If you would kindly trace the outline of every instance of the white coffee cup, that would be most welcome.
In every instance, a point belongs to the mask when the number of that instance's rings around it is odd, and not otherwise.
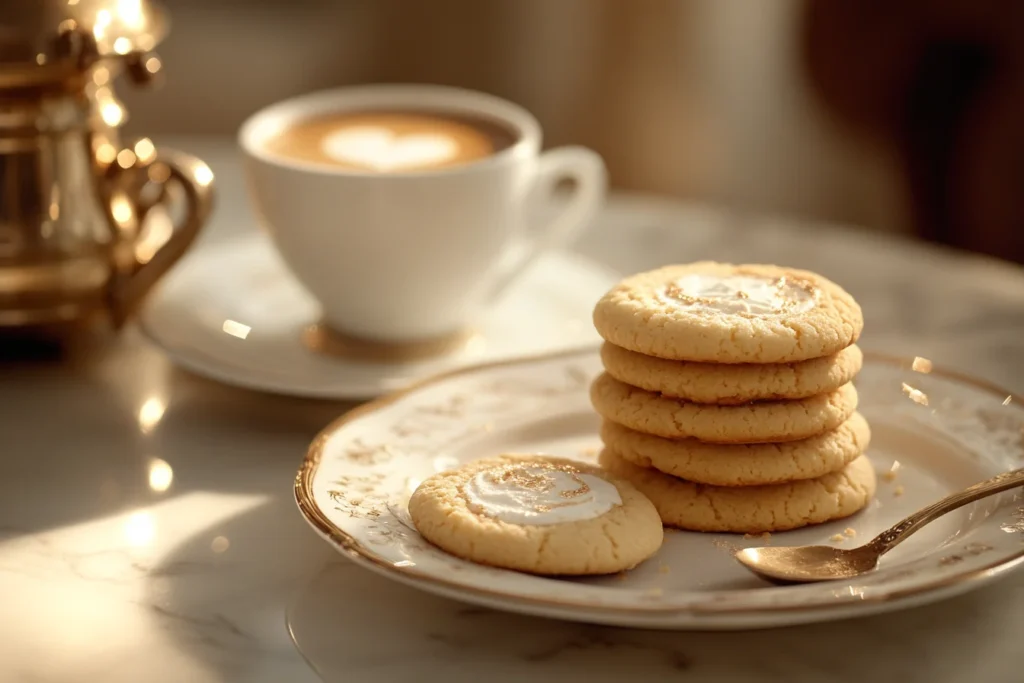
[[[541,153],[541,129],[536,119],[522,107],[486,94],[448,87],[421,85],[373,85],[320,92],[277,103],[251,116],[240,129],[239,139],[253,202],[286,265],[321,305],[324,325],[347,336],[388,343],[416,342],[458,334],[542,251],[573,241],[603,202],[607,174],[598,154],[583,147],[563,147]],[[269,153],[265,145],[272,136],[305,119],[339,112],[387,109],[459,114],[496,120],[516,132],[514,144],[489,156],[461,165],[409,172],[373,173]],[[569,199],[553,194],[556,183],[568,179],[574,181]],[[556,215],[543,224],[527,224],[527,213],[535,215]]]

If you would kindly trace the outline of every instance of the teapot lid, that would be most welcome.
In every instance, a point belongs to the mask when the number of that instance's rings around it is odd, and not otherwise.
[[[10,0],[0,3],[0,86],[25,85],[64,79],[101,58],[143,53],[153,49],[165,36],[168,28],[168,19],[163,8],[151,0]]]

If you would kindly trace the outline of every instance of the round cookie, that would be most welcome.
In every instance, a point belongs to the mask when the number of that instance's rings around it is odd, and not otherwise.
[[[719,406],[682,401],[633,387],[603,373],[591,384],[590,397],[594,408],[602,417],[639,432],[669,438],[692,438],[711,443],[763,443],[801,440],[836,428],[853,414],[857,406],[857,392],[850,382],[833,392],[796,400],[755,402],[734,406]]]
[[[655,504],[665,525],[697,531],[743,533],[758,533],[788,530],[847,517],[864,508],[874,494],[877,484],[874,468],[866,456],[860,456],[841,470],[817,478],[781,484],[741,488],[708,486],[685,481],[652,469],[637,467],[606,447],[599,456],[599,463],[612,473],[630,481]]]
[[[855,413],[835,430],[803,440],[779,443],[745,444],[710,444],[693,439],[670,439],[639,433],[605,419],[601,428],[601,438],[606,446],[627,461],[645,468],[653,468],[670,475],[698,483],[734,487],[765,485],[816,478],[841,469],[864,452],[870,443],[870,430],[867,422],[859,413]]]
[[[857,341],[864,323],[861,309],[851,296],[838,285],[815,273],[769,265],[732,265],[705,261],[684,265],[669,266],[626,278],[600,299],[592,315],[596,329],[607,342],[638,353],[667,359],[718,363],[793,363],[836,353]]]
[[[423,481],[411,496],[408,508],[414,525],[427,540],[449,553],[478,563],[546,575],[584,575],[613,573],[629,569],[653,555],[663,543],[663,530],[660,518],[652,503],[628,483],[595,466],[566,459],[542,456],[505,455],[471,462],[459,468],[437,474]]]
[[[606,372],[616,379],[640,388],[693,402],[732,405],[758,400],[798,399],[830,392],[853,380],[862,367],[863,355],[858,346],[852,345],[830,356],[788,364],[729,364],[676,361],[649,356],[606,343],[601,348],[601,358]]]

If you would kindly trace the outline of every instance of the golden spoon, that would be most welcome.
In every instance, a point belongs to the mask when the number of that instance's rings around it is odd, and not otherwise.
[[[993,494],[1024,485],[1024,468],[998,475],[945,498],[914,513],[860,547],[849,549],[841,549],[829,546],[758,547],[741,550],[734,555],[738,561],[756,574],[775,583],[800,583],[852,578],[875,569],[881,556],[924,526],[942,515],[969,503]]]

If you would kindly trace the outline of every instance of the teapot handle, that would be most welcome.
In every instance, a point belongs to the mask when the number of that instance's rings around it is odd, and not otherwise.
[[[141,140],[131,149],[124,149],[107,168],[101,182],[101,191],[107,218],[115,233],[134,232],[130,239],[118,239],[114,254],[114,277],[110,290],[110,308],[113,325],[118,329],[130,318],[153,285],[184,255],[212,210],[214,195],[212,170],[197,158],[179,151],[155,148],[149,140]],[[174,216],[175,192],[180,192],[183,206],[179,216]]]

